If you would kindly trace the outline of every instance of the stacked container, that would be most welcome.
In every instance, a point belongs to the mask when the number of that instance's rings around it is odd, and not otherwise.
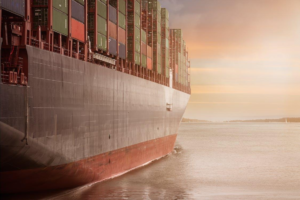
[[[148,3],[148,9],[152,10],[153,12],[153,18],[152,20],[153,24],[151,32],[152,32],[153,36],[152,44],[153,56],[153,67],[154,71],[160,74],[162,73],[161,64],[161,6],[158,0],[149,0]]]
[[[141,65],[141,4],[140,0],[128,0],[128,51],[128,61],[129,61],[138,65]]]
[[[118,47],[117,42],[117,36],[118,38],[117,30],[118,26],[117,25],[117,0],[112,0],[110,1],[109,2],[109,19],[108,23],[109,43],[109,54],[116,56],[118,51],[117,48]]]
[[[84,22],[85,24],[84,0],[72,0],[71,3],[71,17],[72,15],[71,22],[71,34],[72,38],[76,39],[82,42],[84,42],[85,36],[84,38],[85,33]]]
[[[172,70],[173,68],[175,82],[180,83],[181,65],[181,43],[182,37],[181,30],[179,29],[171,29],[170,32],[170,48],[171,66]]]
[[[7,12],[11,12],[19,16],[24,17],[25,15],[25,0],[1,0],[0,3],[0,8],[9,11]]]
[[[118,15],[119,23],[118,31],[119,47],[119,57],[123,59],[126,59],[126,1],[124,0],[119,0],[119,11]]]
[[[152,23],[153,25],[152,16],[152,9],[149,9],[148,5],[149,1],[150,0],[142,0],[142,30],[144,30],[146,35],[146,38],[142,40],[146,41],[146,48],[145,47],[142,41],[142,50],[143,54],[142,55],[144,60],[146,59],[147,65],[147,69],[151,70],[153,69],[152,62]],[[146,50],[146,54],[145,54],[145,50]],[[146,55],[146,57],[144,56]]]
[[[147,34],[145,30],[141,30],[141,34],[142,32],[141,36],[142,44],[141,42],[142,55],[142,59],[141,57],[142,61],[141,66],[145,68],[147,67]]]
[[[69,23],[68,20],[68,0],[54,0],[56,1],[52,1],[53,8],[52,11],[52,27],[53,31],[59,33],[63,35],[68,36],[69,31],[68,28]]]
[[[90,38],[93,50],[98,50],[107,51],[107,4],[106,0],[89,0],[88,5],[88,34]]]
[[[169,78],[169,13],[167,9],[166,8],[162,8],[161,11],[161,20],[162,28],[161,32],[162,40],[161,39],[162,44],[161,47],[162,47],[161,51],[162,57],[162,64],[161,62],[162,69],[162,73],[165,77]]]

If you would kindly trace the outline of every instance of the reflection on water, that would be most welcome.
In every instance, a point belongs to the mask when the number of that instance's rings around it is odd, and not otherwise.
[[[230,200],[245,199],[261,199],[265,200],[272,199],[300,199],[300,124],[268,123],[212,124],[199,123],[201,124],[182,124],[180,128],[176,146],[173,153],[144,167],[140,168],[120,177],[100,183],[93,184],[70,190],[57,192],[11,196],[6,196],[7,199],[104,199],[203,199],[214,199]]]

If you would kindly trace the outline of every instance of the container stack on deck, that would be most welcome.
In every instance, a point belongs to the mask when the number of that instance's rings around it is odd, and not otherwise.
[[[13,8],[5,8],[6,4],[2,1],[1,10],[1,22],[4,8],[4,18],[7,19],[6,15],[18,15],[19,16],[18,23],[23,20],[25,28],[22,29],[24,37],[22,40],[23,44],[31,45],[68,56],[86,61],[92,62],[143,78],[168,86],[170,85],[169,77],[171,68],[173,75],[172,85],[177,89],[190,92],[189,85],[189,76],[188,69],[190,65],[188,58],[188,52],[180,29],[169,29],[169,14],[167,8],[161,8],[159,0],[26,0],[14,0],[20,3],[15,5],[23,5],[22,9],[18,8],[14,8],[14,5],[8,4]],[[5,26],[1,23],[2,29],[3,31]]]
[[[188,52],[184,41],[183,38],[182,30],[180,29],[170,29],[170,49],[169,49],[171,61],[171,67],[174,71],[173,76],[175,77],[173,80],[173,85],[177,88],[181,89],[185,89],[189,87],[190,82],[189,77],[189,71],[190,63],[188,59]]]
[[[144,30],[146,35],[146,47],[147,48],[143,50],[145,56],[147,57],[147,69],[149,70],[153,70],[153,66],[152,57],[153,53],[152,52],[152,48],[153,42],[152,44],[153,38],[152,30],[153,26],[153,22],[152,17],[153,10],[148,6],[149,2],[148,0],[142,0],[142,30]],[[145,47],[142,47],[142,49],[145,48]],[[145,50],[146,50],[146,54],[145,54]],[[143,43],[142,44],[143,46]]]
[[[141,64],[141,5],[140,0],[128,0],[128,36],[127,40],[128,44],[128,61],[133,63],[134,67],[134,70],[136,70],[135,66],[140,66]]]
[[[161,64],[161,6],[159,1],[157,0],[148,0],[148,9],[152,10],[152,22],[153,22],[151,31],[153,40],[152,41],[152,47],[153,55],[152,59],[153,63],[153,70],[160,75],[162,73]]]
[[[162,14],[161,19],[162,29],[161,33],[162,38],[161,42],[162,42],[161,48],[162,60],[162,65],[161,63],[162,69],[162,75],[163,73],[164,77],[169,78],[169,62],[170,64],[169,55],[169,13],[167,9],[166,8],[162,8],[161,11]]]

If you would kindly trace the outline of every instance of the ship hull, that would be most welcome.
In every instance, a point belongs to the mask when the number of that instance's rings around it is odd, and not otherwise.
[[[28,62],[28,87],[0,84],[0,149],[0,180],[1,192],[22,192],[72,187],[109,178],[140,166],[146,163],[159,158],[171,152],[175,142],[177,130],[189,99],[190,95],[174,89],[140,78],[98,65],[82,61],[51,52],[27,46]]]
[[[38,191],[56,189],[70,188],[86,184],[104,180],[115,177],[141,166],[149,162],[164,156],[172,151],[176,139],[176,135],[172,135],[161,138],[148,141],[110,152],[105,153],[85,159],[66,164],[33,169],[12,171],[5,172],[1,173],[0,186],[0,193],[6,193],[21,192]]]

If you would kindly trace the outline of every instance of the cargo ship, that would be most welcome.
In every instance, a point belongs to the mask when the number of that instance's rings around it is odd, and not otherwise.
[[[182,29],[169,29],[169,14],[167,8],[162,8],[158,0],[0,0],[1,42],[0,116],[0,193],[25,192],[69,188],[104,180],[120,175],[154,160],[158,159],[172,152],[176,139],[178,127],[186,108],[191,93],[189,75],[190,63]]]

